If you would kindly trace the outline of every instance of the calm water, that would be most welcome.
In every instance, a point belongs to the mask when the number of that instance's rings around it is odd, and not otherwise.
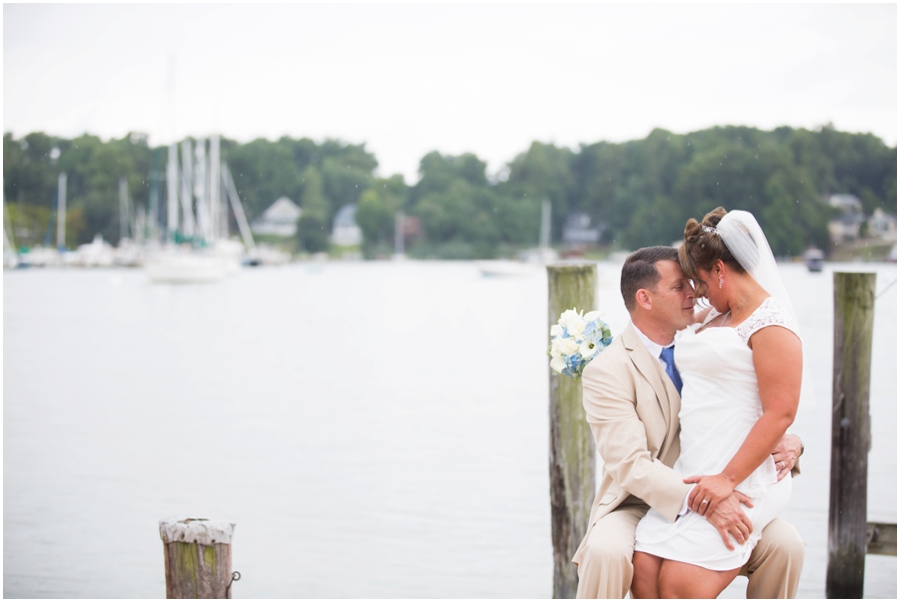
[[[251,270],[218,284],[189,286],[151,285],[140,270],[4,271],[4,597],[165,597],[163,556],[157,521],[172,515],[235,520],[232,566],[244,576],[233,587],[234,597],[430,597],[545,598],[553,595],[548,470],[546,279],[541,271],[524,278],[486,279],[469,263],[327,264]],[[787,517],[800,529],[808,548],[800,596],[823,598],[827,538],[833,270],[878,270],[876,325],[872,391],[873,446],[870,456],[869,519],[896,523],[897,326],[896,266],[830,265],[824,274],[808,274],[800,265],[783,268],[816,366],[817,402],[802,409],[793,429],[808,447]],[[599,264],[599,304],[617,333],[628,319],[618,293],[618,264]],[[867,557],[866,597],[896,598],[896,558]],[[744,582],[725,590],[725,597],[742,597]]]

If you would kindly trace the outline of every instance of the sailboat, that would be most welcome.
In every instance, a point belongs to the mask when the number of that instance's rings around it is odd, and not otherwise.
[[[104,241],[102,235],[98,233],[94,237],[93,242],[80,245],[73,252],[65,254],[65,259],[66,265],[81,267],[110,267],[114,265],[115,259],[114,248],[108,243]]]
[[[541,227],[539,236],[540,240],[540,247],[525,252],[520,261],[508,260],[484,260],[475,262],[482,275],[490,277],[505,276],[526,276],[534,273],[540,268],[557,259],[557,254],[550,246],[551,210],[549,199],[544,199],[542,206]]]
[[[145,269],[150,281],[171,283],[214,282],[240,271],[243,249],[240,244],[228,239],[228,200],[239,227],[247,252],[253,253],[255,246],[234,182],[226,163],[219,158],[219,137],[215,134],[210,140],[208,156],[205,141],[201,140],[193,150],[190,139],[181,143],[181,169],[179,170],[177,144],[170,144],[167,170],[168,190],[167,245],[146,260]],[[196,214],[193,208],[196,200]]]

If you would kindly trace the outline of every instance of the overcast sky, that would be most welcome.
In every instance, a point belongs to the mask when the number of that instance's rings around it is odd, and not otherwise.
[[[726,123],[770,129],[782,125],[814,129],[829,122],[842,131],[871,132],[895,147],[897,104],[897,4],[635,5],[435,4],[155,5],[3,4],[4,131],[20,136],[35,130],[70,138],[86,132],[108,139],[134,130],[149,133],[151,145],[216,132],[241,142],[284,135],[362,143],[378,157],[380,175],[401,173],[414,184],[420,157],[434,149],[446,154],[476,153],[495,173],[536,140],[577,148],[579,143],[641,139],[657,126],[680,134]]]

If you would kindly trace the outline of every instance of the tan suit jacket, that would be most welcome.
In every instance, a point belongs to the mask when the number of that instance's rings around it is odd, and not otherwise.
[[[587,532],[573,559],[577,565],[592,528],[598,521],[621,505],[644,502],[671,521],[676,519],[690,486],[682,482],[683,476],[671,469],[680,454],[679,427],[680,396],[657,358],[653,358],[639,338],[633,324],[629,324],[613,343],[588,364],[583,373],[583,403],[598,451],[604,463],[598,493],[593,504]]]

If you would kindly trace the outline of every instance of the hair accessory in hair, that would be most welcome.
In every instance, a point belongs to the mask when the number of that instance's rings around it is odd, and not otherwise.
[[[718,230],[714,227],[704,225],[703,224],[702,229],[704,232],[713,233],[718,235]]]

